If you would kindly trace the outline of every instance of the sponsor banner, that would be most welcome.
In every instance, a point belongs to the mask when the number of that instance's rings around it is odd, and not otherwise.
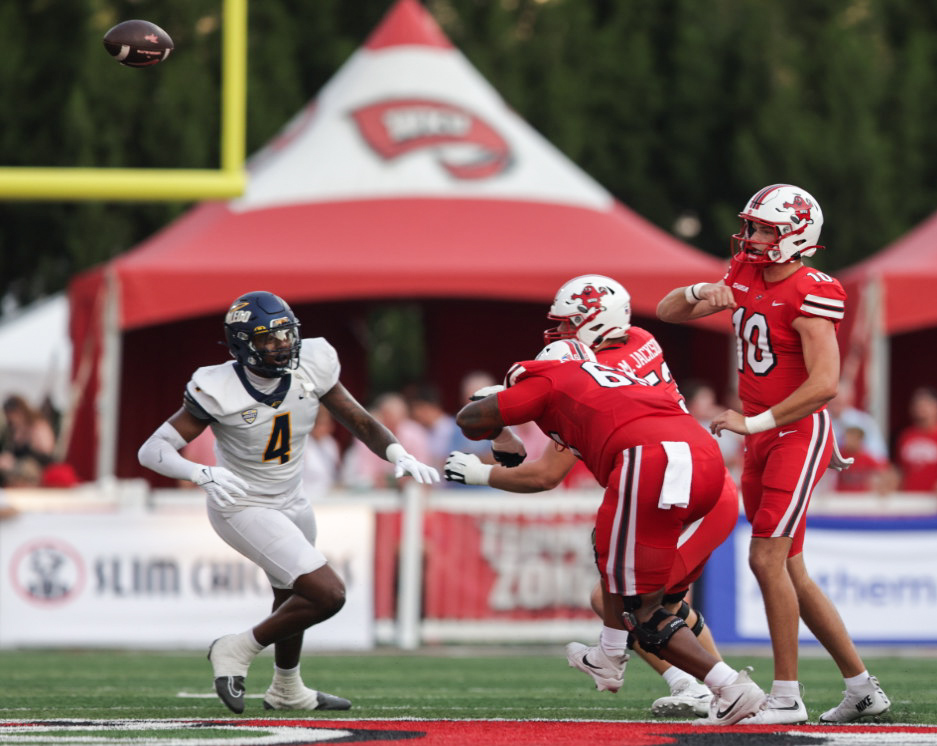
[[[51,514],[25,513],[0,525],[0,647],[67,645],[148,648],[201,648],[218,635],[251,627],[269,613],[273,593],[263,572],[216,537],[203,511],[182,511],[171,515],[122,512],[103,514]],[[364,649],[373,646],[373,511],[365,506],[317,506],[318,545],[347,585],[347,602],[341,612],[306,635],[305,644],[310,649]]]
[[[861,643],[936,643],[937,635],[932,620],[937,613],[937,518],[893,519],[811,518],[807,530],[804,554],[809,573],[835,604],[854,640]],[[765,642],[769,637],[760,590],[748,566],[750,527],[742,518],[730,539],[715,553],[707,566],[704,581],[705,614],[716,638],[719,642]],[[807,641],[815,639],[801,622],[800,638]]]
[[[424,604],[426,618],[441,620],[516,620],[595,619],[589,604],[589,594],[598,579],[591,542],[594,514],[552,514],[526,515],[506,513],[468,514],[437,511],[425,514],[426,550]]]

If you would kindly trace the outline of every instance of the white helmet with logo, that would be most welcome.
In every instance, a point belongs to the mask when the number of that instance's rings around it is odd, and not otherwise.
[[[777,184],[763,188],[752,197],[739,215],[741,219],[741,231],[732,236],[732,252],[735,260],[760,264],[785,263],[814,255],[817,249],[822,248],[818,243],[823,222],[822,212],[818,203],[807,191],[789,184]],[[755,223],[773,228],[775,237],[772,242],[751,240],[755,230]]]
[[[624,336],[630,327],[631,310],[629,293],[620,283],[607,276],[591,274],[577,277],[566,282],[558,291],[547,317],[561,323],[557,326],[544,332],[544,342],[574,338],[593,348],[608,339]]]
[[[536,356],[535,360],[554,360],[563,362],[576,361],[587,361],[596,362],[596,357],[591,348],[575,339],[562,339],[547,344]]]

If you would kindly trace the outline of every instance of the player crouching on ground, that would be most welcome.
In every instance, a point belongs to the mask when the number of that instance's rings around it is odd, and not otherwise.
[[[707,724],[732,724],[758,711],[766,696],[745,670],[738,672],[703,647],[683,619],[662,606],[681,531],[716,507],[722,493],[725,467],[717,443],[670,395],[625,372],[598,364],[589,351],[584,358],[569,353],[567,361],[542,359],[517,363],[509,370],[506,389],[466,405],[457,415],[457,423],[468,438],[504,440],[504,426],[533,420],[547,434],[580,457],[606,491],[596,517],[595,534],[596,561],[602,581],[604,625],[599,646],[580,646],[569,652],[571,663],[592,677],[599,689],[618,690],[622,685],[631,634],[648,651],[704,681],[714,693]]]

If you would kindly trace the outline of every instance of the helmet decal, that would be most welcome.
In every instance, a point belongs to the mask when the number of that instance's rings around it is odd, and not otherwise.
[[[572,294],[570,299],[582,301],[580,311],[585,312],[601,307],[604,296],[608,295],[609,291],[605,288],[597,289],[593,284],[586,284],[580,293]]]
[[[805,199],[799,193],[793,197],[792,201],[783,203],[782,207],[792,210],[792,222],[798,224],[804,221],[810,222],[811,218],[811,213],[812,203],[809,199]]]

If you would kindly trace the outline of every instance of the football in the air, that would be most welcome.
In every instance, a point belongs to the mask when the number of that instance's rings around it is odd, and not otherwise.
[[[103,43],[109,54],[122,64],[133,67],[144,67],[154,65],[166,59],[174,48],[173,41],[166,31],[155,24],[145,20],[126,20],[114,26],[105,33]]]

